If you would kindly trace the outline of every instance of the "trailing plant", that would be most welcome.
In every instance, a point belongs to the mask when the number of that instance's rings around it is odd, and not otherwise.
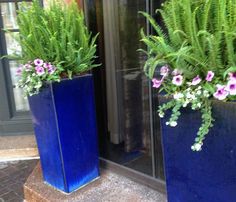
[[[160,14],[163,26],[159,24],[147,13],[141,12],[149,21],[152,26],[155,33],[151,35],[146,35],[141,30],[142,40],[148,47],[148,51],[144,51],[147,55],[147,59],[144,70],[148,77],[152,78],[153,87],[165,92],[166,96],[172,96],[173,99],[159,107],[159,113],[160,117],[164,116],[166,110],[172,109],[172,114],[169,121],[165,124],[176,127],[178,119],[181,114],[181,108],[189,106],[194,110],[199,110],[202,115],[202,124],[199,129],[195,142],[191,148],[195,151],[201,151],[203,142],[210,129],[213,125],[214,119],[212,115],[212,109],[211,102],[212,98],[224,101],[236,100],[236,0],[167,0],[156,12]],[[160,77],[156,77],[156,72],[159,72]]]
[[[34,87],[36,81],[42,83],[41,88],[44,81],[60,81],[60,79],[66,77],[71,78],[74,76],[82,74],[87,72],[93,68],[100,65],[94,64],[96,49],[96,45],[95,43],[97,36],[93,37],[85,25],[84,15],[74,0],[69,4],[65,4],[64,1],[56,0],[52,1],[48,8],[43,8],[40,4],[38,0],[34,0],[31,7],[25,6],[18,13],[19,37],[17,38],[22,48],[22,54],[11,56],[21,60],[23,64],[18,70],[18,74],[21,78],[18,86],[23,87],[27,95],[32,95],[39,92],[40,89]],[[44,67],[43,63],[50,64],[57,69],[52,74],[48,74],[48,65]],[[38,61],[42,60],[42,65],[34,66],[37,64],[33,61]],[[37,70],[43,67],[44,71],[40,73]],[[27,68],[29,63],[31,67],[31,72]]]

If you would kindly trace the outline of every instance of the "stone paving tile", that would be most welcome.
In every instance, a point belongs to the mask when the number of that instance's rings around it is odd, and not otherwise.
[[[4,162],[0,162],[0,202],[22,202],[24,201],[23,186],[28,177],[29,176],[36,165],[38,161],[39,160],[29,160],[27,161],[22,161]]]

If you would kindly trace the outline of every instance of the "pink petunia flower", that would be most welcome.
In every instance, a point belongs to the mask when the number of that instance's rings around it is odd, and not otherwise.
[[[176,69],[174,69],[174,71],[172,73],[173,76],[176,76],[182,74],[182,72],[180,70]]]
[[[23,70],[22,66],[21,66],[17,68],[16,73],[17,76],[21,76]]]
[[[28,64],[26,64],[24,65],[25,71],[30,71],[32,69],[32,65]]]
[[[197,85],[201,82],[201,78],[199,76],[198,74],[195,78],[194,77],[191,83],[191,85]]]
[[[43,60],[39,59],[35,59],[34,62],[35,65],[38,66],[42,66],[44,64]]]
[[[181,86],[183,82],[183,76],[181,75],[177,75],[173,77],[172,82],[173,84],[177,86]]]
[[[214,75],[215,75],[213,71],[208,71],[207,75],[205,79],[206,81],[211,82],[214,77]]]
[[[47,69],[52,67],[51,63],[44,63],[43,66],[46,70]]]
[[[230,80],[227,84],[226,89],[229,93],[231,95],[236,95],[236,80]]]
[[[45,72],[44,68],[41,66],[36,66],[35,68],[36,72],[39,76],[43,75]]]
[[[217,85],[217,90],[214,94],[214,97],[219,100],[224,100],[229,94],[230,93],[226,90],[226,86],[222,85]]]
[[[164,77],[168,76],[170,70],[168,66],[166,65],[164,66],[162,66],[160,70],[160,75],[162,75]]]
[[[229,78],[227,79],[232,80],[236,80],[236,72],[232,73],[227,74],[229,75]]]
[[[48,72],[49,74],[53,74],[56,70],[56,67],[52,65],[48,67]]]
[[[154,78],[155,79],[152,79],[154,89],[155,88],[159,88],[161,85],[163,81],[164,80],[158,80]]]

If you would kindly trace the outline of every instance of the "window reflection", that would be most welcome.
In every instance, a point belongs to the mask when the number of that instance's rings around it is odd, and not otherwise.
[[[120,0],[115,1],[109,2],[110,6],[105,12],[110,12],[109,18],[113,18],[110,23],[104,22],[105,25],[109,24],[112,36],[115,37],[112,42],[105,40],[105,43],[114,43],[118,45],[114,47],[117,60],[116,65],[108,68],[115,68],[111,71],[116,83],[116,96],[118,108],[118,113],[109,112],[109,116],[116,116],[111,119],[114,120],[118,120],[118,132],[113,132],[116,130],[110,130],[110,135],[107,139],[107,143],[103,152],[103,157],[130,168],[152,176],[153,175],[152,152],[151,140],[150,123],[149,94],[149,87],[147,78],[143,73],[143,66],[145,57],[142,53],[137,51],[140,48],[145,48],[140,41],[140,31],[141,27],[146,27],[146,19],[137,12],[140,11],[146,11],[146,0],[140,0],[136,1],[132,0]],[[115,10],[115,14],[108,9],[112,8]],[[111,124],[114,126],[114,123],[108,123]]]
[[[3,29],[6,44],[1,45],[7,49],[2,51],[6,53],[9,55],[21,54],[21,48],[19,44],[16,39],[19,35],[17,31],[18,27],[16,17],[17,17],[16,10],[16,9],[20,8],[21,10],[23,4],[27,6],[31,4],[30,2],[26,3],[27,2],[19,2],[17,3],[13,2],[9,2],[7,3],[0,3],[0,7],[1,15],[3,23],[3,28],[9,30],[9,32],[5,32]],[[13,95],[14,96],[15,104],[16,111],[28,111],[29,109],[28,103],[26,99],[24,98],[23,94],[23,90],[15,87],[18,77],[16,77],[16,69],[17,69],[19,65],[17,61],[9,61],[10,74],[12,83],[12,89],[11,86],[9,88]],[[5,66],[8,67],[8,65]]]
[[[16,8],[15,3],[11,2],[13,3],[2,3],[0,4],[1,8],[1,13],[3,20],[3,24],[4,28],[11,29],[17,29],[18,27],[16,17]]]
[[[18,88],[15,87],[16,82],[17,84],[18,78],[16,75],[16,69],[18,68],[19,64],[18,62],[14,61],[10,61],[9,64],[10,66],[11,78],[13,86],[13,92],[15,101],[16,111],[25,111],[29,110],[28,102],[26,98],[24,98],[24,94],[22,89]]]
[[[18,54],[18,56],[21,52],[21,47],[17,41],[16,42],[16,37],[18,37],[18,33],[16,32],[12,32],[10,33],[6,33],[5,36],[7,50],[7,54],[11,55]]]

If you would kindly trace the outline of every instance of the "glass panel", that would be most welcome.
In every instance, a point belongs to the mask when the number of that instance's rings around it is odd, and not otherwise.
[[[32,5],[32,2],[18,2],[17,5],[18,3],[18,8],[19,10],[26,9]]]
[[[6,33],[5,35],[7,50],[7,54],[11,55],[14,54],[20,54],[21,52],[21,47],[17,41],[16,42],[15,37],[18,37],[18,33],[17,32],[14,32],[10,33]]]
[[[16,10],[15,3],[2,3],[0,4],[2,19],[3,17],[3,24],[4,28],[11,29],[16,29],[18,28],[16,18]]]
[[[119,0],[114,2],[114,6],[117,12],[117,14],[112,24],[115,24],[112,31],[115,36],[118,32],[118,38],[114,39],[118,44],[119,64],[115,66],[115,77],[117,89],[118,111],[118,115],[114,114],[114,116],[118,116],[119,124],[119,134],[113,134],[111,133],[106,146],[106,150],[103,155],[106,158],[130,168],[152,176],[153,174],[151,134],[150,127],[149,88],[149,81],[143,73],[143,66],[145,58],[143,53],[136,51],[140,48],[146,48],[140,41],[140,31],[141,27],[146,27],[146,21],[144,17],[137,12],[140,11],[146,11],[146,0]]]
[[[15,101],[16,111],[28,111],[29,109],[28,103],[27,99],[23,97],[23,90],[19,88],[16,88],[15,85],[17,82],[16,69],[18,68],[19,64],[17,61],[11,61],[9,62],[10,66],[11,78],[13,86],[13,92]]]

